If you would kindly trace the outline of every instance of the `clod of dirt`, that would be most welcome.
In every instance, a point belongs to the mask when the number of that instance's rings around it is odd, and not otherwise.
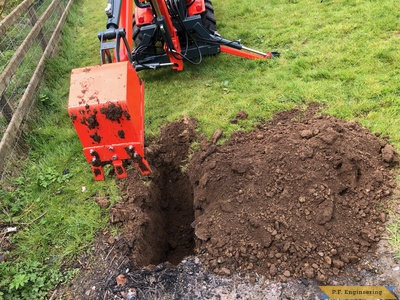
[[[93,129],[97,127],[98,125],[99,127],[99,124],[96,118],[96,114],[95,113],[91,115],[87,118],[86,119],[86,123],[89,129]]]
[[[382,157],[383,161],[387,163],[391,166],[393,166],[399,163],[399,159],[397,154],[392,145],[386,144],[382,149]]]
[[[99,111],[107,117],[105,118],[113,121],[118,121],[121,117],[123,113],[123,111],[120,105],[116,105],[113,103],[109,103],[107,107],[102,107]]]
[[[223,135],[223,131],[221,129],[217,129],[212,136],[212,138],[211,139],[213,144],[216,144]]]
[[[90,135],[90,139],[91,137],[93,141],[99,143],[100,143],[101,139],[101,135],[100,137],[96,131],[93,135]]]
[[[95,200],[96,202],[99,206],[100,207],[104,209],[108,208],[110,205],[110,200],[106,197],[97,197]]]
[[[236,114],[235,118],[230,120],[230,123],[234,124],[238,124],[240,120],[246,120],[248,117],[248,113],[244,111],[241,111]]]
[[[241,111],[237,113],[236,118],[238,120],[246,120],[248,116],[248,113],[244,111]]]

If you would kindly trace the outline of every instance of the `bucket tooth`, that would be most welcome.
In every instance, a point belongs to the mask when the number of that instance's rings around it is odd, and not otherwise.
[[[116,176],[121,179],[127,177],[127,173],[125,167],[124,168],[123,163],[121,160],[117,160],[112,162]]]
[[[136,152],[134,147],[132,146],[128,146],[130,147],[125,148],[126,153],[128,154],[135,163],[139,170],[143,176],[146,176],[151,174],[151,170],[149,165],[148,164],[148,163],[140,154]]]
[[[147,161],[145,159],[141,158],[140,157],[140,161],[138,158],[135,162],[139,170],[143,176],[147,176],[151,174],[151,170],[149,165]]]
[[[104,180],[104,169],[101,165],[100,167],[92,166],[92,172],[95,180],[102,180],[100,181]]]

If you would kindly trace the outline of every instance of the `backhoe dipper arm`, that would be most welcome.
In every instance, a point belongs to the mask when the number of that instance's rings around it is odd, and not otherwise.
[[[119,25],[120,16],[121,10],[121,1],[108,0],[108,4],[105,10],[106,16],[107,14],[108,19],[106,27],[108,29],[112,28],[113,29],[117,29]]]
[[[164,0],[150,0],[151,5],[156,16],[156,23],[160,31],[164,41],[165,41],[164,48],[170,60],[173,64],[173,68],[179,71],[183,69],[183,63],[182,59],[175,54],[181,53],[181,47],[176,29],[173,25],[167,6]]]
[[[112,0],[108,0],[108,3],[105,12],[108,18],[106,26],[106,30],[98,33],[98,37],[100,41],[100,56],[102,64],[106,63],[110,63],[113,61],[128,61],[132,62],[131,50],[132,48],[132,38],[131,40],[132,32],[132,19],[133,5],[132,1]],[[110,49],[114,51],[114,60],[112,57]],[[121,48],[121,40],[122,40],[125,46]]]
[[[280,54],[277,52],[262,52],[245,46],[240,43],[240,41],[233,41],[223,38],[219,35],[213,34],[208,31],[202,26],[199,23],[194,26],[194,28],[199,35],[203,37],[207,37],[214,42],[219,44],[221,52],[222,52],[249,59],[263,59],[267,58],[280,57]]]

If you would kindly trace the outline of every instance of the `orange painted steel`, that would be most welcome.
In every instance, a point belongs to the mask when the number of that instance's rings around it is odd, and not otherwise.
[[[153,23],[153,18],[154,20],[152,8],[150,7],[143,8],[135,7],[135,21],[137,26],[141,26],[151,24]]]
[[[88,162],[92,164],[92,169],[95,180],[104,180],[104,165],[111,163],[118,178],[125,178],[127,174],[124,165],[124,160],[133,159],[143,175],[148,175],[152,172],[144,156],[144,84],[138,76],[135,70],[129,62],[120,62],[72,70],[68,112],[82,144],[84,154]]]
[[[136,6],[134,12],[135,10],[135,15],[134,13],[136,25],[141,26],[150,24],[154,23],[154,20],[153,11],[151,7],[140,8]],[[188,8],[188,16],[192,16],[200,14],[206,11],[205,3],[204,0],[195,0],[192,2],[192,0],[186,0],[187,4],[192,3],[186,8]]]
[[[245,58],[250,59],[269,59],[273,58],[273,54],[270,52],[266,52],[265,55],[261,55],[256,53],[252,53],[237,49],[236,49],[223,45],[220,46],[221,52],[222,52]]]
[[[183,71],[183,61],[181,57],[177,56],[176,52],[177,53],[181,53],[181,47],[177,31],[172,22],[167,5],[166,5],[165,1],[159,0],[152,1],[154,7],[155,5],[159,8],[159,12],[156,12],[156,16],[159,13],[158,17],[167,16],[164,19],[169,31],[170,37],[172,41],[174,49],[168,49],[167,43],[164,43],[164,50],[167,54],[169,58],[171,63],[173,63],[173,69],[179,71]],[[171,51],[175,51],[175,54],[171,52]]]
[[[129,52],[132,48],[133,39],[131,38],[133,33],[132,23],[133,5],[133,1],[121,1],[121,13],[120,17],[119,28],[124,28],[126,32],[127,40],[129,47]],[[121,47],[120,52],[120,60],[123,61],[127,61],[128,59],[128,55],[127,51],[128,51],[125,47]]]
[[[188,7],[188,16],[192,16],[195,15],[200,14],[206,11],[205,2],[204,0],[196,0],[192,2],[191,0],[187,0],[186,2],[187,4],[191,3],[190,4]]]

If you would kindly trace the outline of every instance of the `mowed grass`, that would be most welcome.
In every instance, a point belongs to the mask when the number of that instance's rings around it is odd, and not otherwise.
[[[393,9],[400,5],[395,1],[386,1],[379,3],[375,1],[266,1],[262,3],[248,0],[245,5],[228,1],[213,1],[219,32],[228,39],[241,39],[246,46],[265,51],[279,51],[282,58],[271,61],[251,61],[239,59],[225,54],[205,60],[201,66],[186,65],[186,70],[178,74],[168,70],[141,73],[147,85],[146,94],[146,129],[150,134],[166,121],[176,120],[183,112],[200,120],[200,128],[210,136],[217,128],[223,129],[228,135],[240,126],[228,124],[239,110],[247,110],[249,119],[244,126],[249,130],[262,117],[270,118],[276,112],[314,101],[327,106],[326,112],[344,119],[355,119],[373,131],[380,131],[389,134],[394,145],[399,146],[398,120],[397,115],[399,104],[399,13]]]
[[[139,75],[145,80],[145,120],[146,140],[156,136],[160,127],[185,115],[198,119],[200,132],[205,132],[209,138],[217,129],[222,129],[227,137],[235,130],[250,130],[261,120],[269,120],[275,113],[313,102],[322,104],[325,112],[344,119],[358,121],[371,131],[389,135],[391,143],[398,149],[400,145],[399,121],[400,99],[400,4],[397,0],[373,1],[341,0],[335,1],[287,0],[255,1],[213,0],[219,33],[229,40],[241,39],[243,45],[263,51],[278,51],[282,56],[278,59],[253,61],[224,54],[202,60],[201,66],[186,64],[183,73],[169,69],[141,71]],[[15,245],[7,261],[0,264],[0,299],[43,299],[51,288],[71,277],[75,272],[67,267],[82,251],[90,250],[89,246],[96,233],[107,225],[108,211],[99,208],[93,200],[96,195],[109,197],[112,203],[119,200],[118,181],[109,178],[104,182],[94,182],[89,164],[84,159],[78,138],[67,115],[67,107],[70,71],[74,68],[99,64],[99,44],[96,33],[105,28],[106,20],[102,1],[76,0],[64,31],[59,56],[49,60],[44,81],[39,93],[36,117],[31,123],[27,140],[31,150],[28,160],[23,162],[21,175],[9,186],[0,191],[0,217],[2,224],[16,225],[18,232],[9,234]],[[248,113],[248,119],[236,125],[229,122],[242,109]],[[396,227],[390,227],[393,248],[399,251],[399,232]]]

